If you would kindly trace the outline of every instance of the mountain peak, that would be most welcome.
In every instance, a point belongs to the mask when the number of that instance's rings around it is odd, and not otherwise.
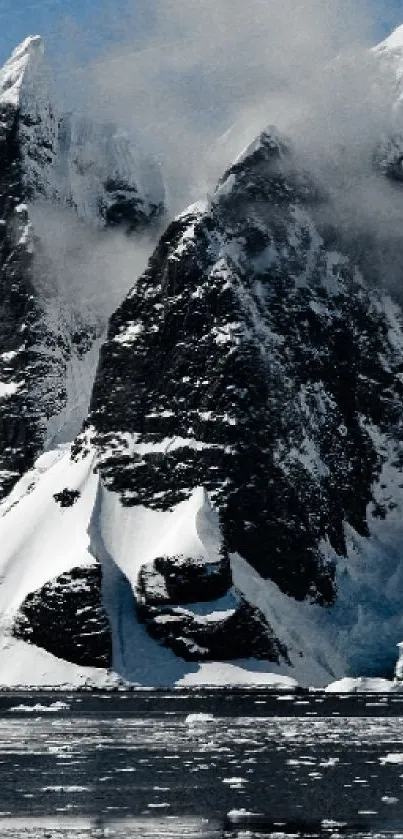
[[[44,41],[41,35],[32,35],[23,40],[13,51],[9,60],[10,63],[24,56],[30,56],[37,53],[39,51],[43,56],[44,52]]]
[[[8,60],[0,71],[0,104],[8,104],[16,106],[20,104],[25,81],[31,82],[38,72],[38,69],[42,67],[45,49],[42,37],[38,35],[28,37],[15,48]]]
[[[403,50],[403,24],[395,29],[388,37],[375,47],[375,51],[390,52],[399,51]]]

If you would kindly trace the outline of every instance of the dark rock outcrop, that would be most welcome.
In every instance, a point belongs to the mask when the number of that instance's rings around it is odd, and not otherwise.
[[[279,663],[280,659],[287,661],[287,649],[276,638],[259,609],[252,608],[233,587],[229,563],[225,560],[215,565],[199,559],[178,556],[174,557],[157,557],[154,561],[143,566],[139,575],[136,594],[136,607],[139,618],[146,626],[151,636],[188,661],[211,660],[227,660],[252,657]]]
[[[101,581],[101,566],[95,565],[91,567],[77,567],[48,582],[39,590],[27,596],[20,608],[15,620],[13,630],[14,636],[44,649],[57,657],[82,666],[101,667],[110,667],[112,644],[108,620],[102,604]]]
[[[200,601],[212,601],[224,596],[232,583],[232,578],[229,563],[226,559],[216,563],[207,563],[203,557],[196,558],[180,556],[164,556],[155,558],[151,564],[144,565],[140,573],[138,587],[140,598],[150,605],[156,605],[162,602],[167,603],[171,602],[177,605]],[[162,580],[163,594],[158,584],[158,580]]]

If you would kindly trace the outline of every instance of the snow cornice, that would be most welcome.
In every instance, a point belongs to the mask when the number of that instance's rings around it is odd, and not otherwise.
[[[30,87],[36,75],[41,76],[41,69],[43,65],[44,55],[44,43],[41,36],[35,35],[27,38],[13,51],[10,57],[0,71],[0,104],[9,104],[17,107],[20,105],[26,81]]]

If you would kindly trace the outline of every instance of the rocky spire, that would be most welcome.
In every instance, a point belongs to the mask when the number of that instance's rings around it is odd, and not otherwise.
[[[12,53],[10,57],[0,72],[0,104],[10,104],[17,107],[22,104],[29,89],[37,77],[43,75],[44,65],[44,44],[41,36],[30,36],[23,41]]]

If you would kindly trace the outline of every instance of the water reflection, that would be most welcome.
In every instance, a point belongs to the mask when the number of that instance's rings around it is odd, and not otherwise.
[[[310,819],[275,821],[262,815],[242,814],[236,815],[232,814],[226,817],[223,832],[219,835],[227,839],[270,839],[293,839],[297,837],[313,839],[366,839],[372,837],[379,839],[383,837],[403,837],[403,822],[390,822],[383,824],[371,824],[369,820],[352,823]]]
[[[403,698],[341,698],[312,695],[302,700],[295,696],[274,696],[259,694],[189,695],[165,694],[152,695],[102,696],[63,696],[63,706],[52,696],[27,697],[0,696],[0,839],[91,839],[96,836],[111,839],[247,839],[317,837],[321,839],[403,837],[403,755],[402,736]]]
[[[372,825],[368,822],[344,823],[327,820],[320,821],[307,819],[275,821],[262,815],[232,812],[221,821],[204,818],[191,818],[169,817],[158,819],[127,819],[114,822],[101,818],[91,822],[81,819],[69,819],[47,818],[27,820],[18,818],[1,820],[0,825],[2,839],[393,839],[403,839],[403,822],[392,822]]]

